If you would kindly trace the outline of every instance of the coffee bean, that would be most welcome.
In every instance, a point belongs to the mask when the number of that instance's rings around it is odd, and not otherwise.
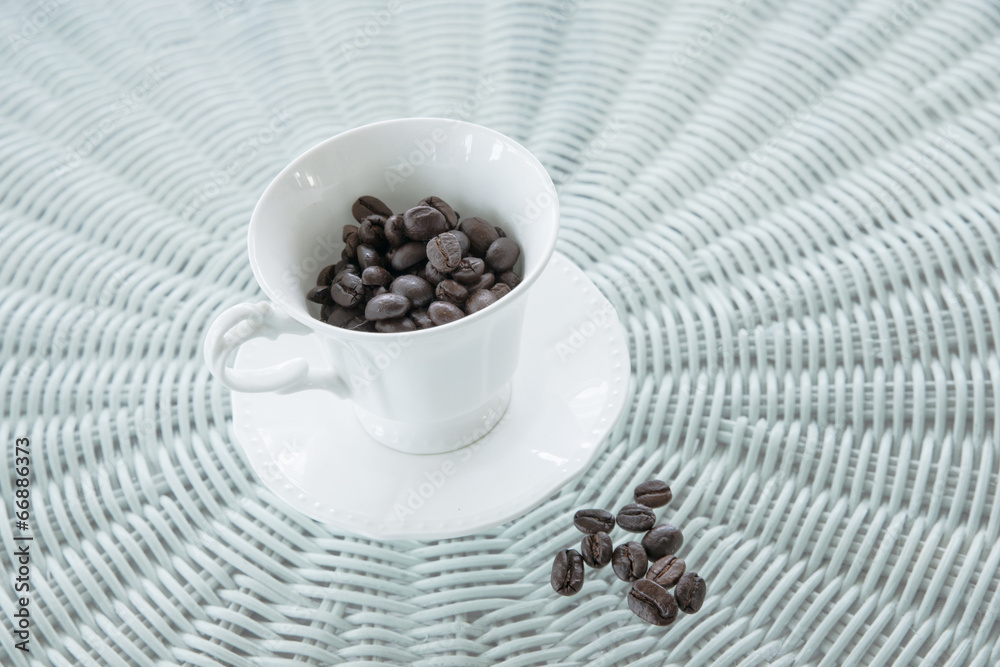
[[[354,218],[360,222],[366,217],[370,215],[375,214],[387,217],[392,215],[391,210],[380,200],[372,196],[362,196],[352,204],[352,214]]]
[[[363,271],[361,276],[363,284],[368,287],[377,286],[384,286],[389,284],[392,280],[392,276],[389,271],[381,266],[370,266]]]
[[[678,606],[673,596],[663,587],[647,579],[640,579],[635,582],[627,597],[628,606],[634,614],[646,622],[659,626],[668,626],[677,618]]]
[[[511,290],[509,286],[504,283],[496,283],[490,290],[498,299],[509,294]]]
[[[459,241],[462,252],[463,257],[469,254],[470,248],[470,242],[468,236],[463,232],[457,229],[450,230]]]
[[[581,552],[584,562],[589,566],[593,568],[602,568],[610,562],[612,556],[613,546],[611,539],[606,532],[600,532],[587,535],[582,539],[581,546]]]
[[[494,227],[494,228],[500,238],[506,238],[506,233],[501,227],[497,226]]]
[[[438,326],[444,325],[462,318],[465,314],[459,307],[452,303],[447,301],[434,301],[428,307],[427,312],[429,317],[434,324]]]
[[[332,284],[330,288],[330,292],[332,300],[339,305],[348,308],[356,305],[362,300],[364,293],[364,288],[360,277],[353,273],[349,273],[345,272],[339,281]]]
[[[322,321],[326,321],[331,313],[333,308],[337,306],[331,302],[323,304],[321,308],[319,319]]]
[[[609,512],[599,509],[583,509],[576,512],[574,516],[574,525],[577,529],[586,534],[593,534],[599,532],[609,532],[615,527],[615,521],[613,515]]]
[[[679,528],[668,524],[662,524],[651,529],[642,539],[642,544],[645,549],[650,560],[655,561],[667,555],[675,554],[683,544],[683,536]]]
[[[374,247],[363,244],[358,246],[356,253],[359,266],[363,270],[370,267],[381,266],[381,256]]]
[[[391,247],[398,247],[404,245],[408,240],[405,234],[403,224],[403,216],[398,213],[387,218],[384,227],[384,234],[387,241]]]
[[[448,226],[444,216],[441,212],[428,206],[416,206],[406,211],[403,215],[403,226],[406,236],[414,241],[427,241],[444,232],[448,231]]]
[[[707,593],[707,584],[696,572],[688,572],[682,576],[677,584],[675,591],[676,600],[681,611],[687,614],[692,614],[698,612],[701,608]]]
[[[463,220],[459,226],[460,230],[466,234],[470,242],[470,249],[473,254],[480,257],[484,256],[491,244],[499,238],[495,228],[483,219],[476,217],[471,217]]]
[[[396,333],[413,331],[417,328],[413,320],[408,317],[402,317],[402,318],[379,320],[375,322],[375,330],[382,333]]]
[[[442,273],[448,273],[454,271],[459,267],[462,260],[462,252],[458,238],[451,232],[445,232],[429,240],[426,246],[426,254],[429,264]]]
[[[400,247],[391,250],[385,255],[393,269],[400,272],[418,263],[426,258],[426,244],[420,242],[415,241],[407,243]]]
[[[353,234],[357,234],[359,230],[359,226],[352,224],[345,224],[342,229],[342,241],[346,243],[347,239]]]
[[[565,596],[574,595],[582,589],[584,578],[584,566],[581,554],[572,548],[557,553],[553,563],[550,580],[552,588],[559,594]]]
[[[447,274],[442,273],[439,271],[432,265],[428,262],[424,267],[424,278],[433,285],[436,285],[448,277]]]
[[[674,586],[680,579],[684,573],[686,566],[685,561],[673,555],[667,555],[654,562],[649,568],[646,574],[646,578],[655,582],[668,589]]]
[[[365,218],[362,222],[358,232],[358,237],[362,244],[371,246],[381,251],[387,247],[388,243],[386,240],[384,232],[385,218],[376,215],[372,215]]]
[[[316,282],[317,286],[322,286],[327,287],[332,283],[333,277],[338,271],[337,265],[329,265],[322,269],[318,275]]]
[[[403,316],[411,306],[410,301],[404,296],[390,292],[376,296],[369,301],[365,308],[365,318],[372,321],[398,318]]]
[[[435,196],[430,196],[420,201],[418,204],[431,207],[439,211],[444,216],[449,229],[456,229],[458,222],[458,216],[449,204],[440,198]]]
[[[485,272],[476,283],[468,287],[469,292],[472,293],[479,290],[489,290],[495,285],[495,277],[493,272]]]
[[[442,281],[436,286],[435,293],[437,300],[449,301],[457,305],[462,305],[468,297],[468,292],[465,287],[453,280],[447,279]]]
[[[622,508],[617,515],[617,522],[620,527],[629,532],[643,532],[649,530],[655,525],[656,517],[652,509],[641,505],[633,504],[629,504]]]
[[[393,293],[402,295],[407,298],[414,307],[421,308],[428,305],[434,299],[434,287],[427,281],[415,275],[404,275],[396,278],[392,283],[389,289]]]
[[[470,295],[465,304],[465,311],[470,315],[483,309],[496,302],[496,298],[489,290],[481,289]]]
[[[347,237],[345,241],[345,246],[341,253],[342,259],[348,260],[353,259],[356,255],[356,250],[361,242],[357,233],[354,233]]]
[[[378,285],[380,286],[375,286],[366,288],[366,299],[370,301],[370,300],[376,296],[387,293],[389,291],[387,287],[382,285]]]
[[[485,256],[486,261],[492,269],[498,272],[503,272],[512,268],[517,261],[520,255],[520,247],[514,239],[506,238],[499,238],[491,244],[487,250]]]
[[[647,570],[648,564],[648,558],[641,544],[633,540],[619,545],[612,554],[612,567],[617,577],[626,582],[633,582],[643,577]]]
[[[306,296],[307,300],[319,304],[325,304],[331,300],[330,290],[328,286],[318,286],[311,289]]]
[[[669,485],[662,481],[653,479],[642,483],[637,486],[634,491],[634,498],[637,503],[652,508],[658,508],[664,506],[669,503],[672,498],[672,493]]]
[[[361,315],[353,318],[352,320],[342,327],[343,328],[350,330],[362,332],[374,332],[375,330],[374,322],[369,321]]]
[[[334,304],[324,320],[329,324],[338,327],[342,327],[352,320],[360,315],[359,311],[355,308],[345,308]]]
[[[513,289],[519,285],[521,281],[521,279],[519,275],[513,271],[507,271],[500,273],[499,280]]]
[[[430,319],[427,309],[413,309],[409,314],[410,317],[414,322],[418,329],[426,329],[435,326],[434,322]]]
[[[452,279],[453,279],[465,285],[476,284],[485,271],[485,263],[482,259],[474,257],[468,257],[460,260],[459,264],[452,271]]]

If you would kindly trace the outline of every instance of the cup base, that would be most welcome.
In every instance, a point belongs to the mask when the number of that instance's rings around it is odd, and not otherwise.
[[[454,451],[469,445],[489,433],[503,417],[509,405],[511,396],[510,382],[500,391],[480,407],[459,417],[439,422],[419,423],[392,420],[381,417],[355,406],[355,413],[364,430],[379,443],[395,450],[410,454],[439,454]]]

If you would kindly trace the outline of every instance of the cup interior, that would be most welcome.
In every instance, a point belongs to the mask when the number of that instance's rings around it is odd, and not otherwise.
[[[340,261],[342,225],[355,222],[351,214],[352,203],[361,195],[377,196],[395,212],[401,212],[434,194],[448,202],[462,217],[479,216],[500,227],[520,244],[522,251],[518,266],[523,282],[507,298],[463,320],[487,315],[512,296],[527,289],[540,274],[554,250],[558,229],[558,203],[554,185],[544,168],[528,150],[498,132],[470,123],[447,119],[419,118],[387,121],[357,128],[322,142],[295,159],[268,186],[254,210],[248,231],[248,245],[252,269],[263,290],[277,305],[307,326],[326,328],[350,336],[386,335],[336,329],[312,317],[305,295],[322,267]]]

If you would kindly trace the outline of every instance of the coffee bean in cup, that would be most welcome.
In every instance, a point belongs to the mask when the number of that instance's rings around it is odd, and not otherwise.
[[[378,198],[366,195],[358,198],[351,207],[351,215],[356,222],[343,225],[341,235],[344,245],[340,262],[321,268],[315,286],[307,292],[306,299],[320,306],[319,319],[338,327],[361,331],[402,332],[441,326],[483,310],[505,296],[521,282],[521,276],[513,268],[520,258],[521,247],[498,226],[478,217],[461,218],[447,202],[436,196],[427,197],[411,208],[396,214]]]

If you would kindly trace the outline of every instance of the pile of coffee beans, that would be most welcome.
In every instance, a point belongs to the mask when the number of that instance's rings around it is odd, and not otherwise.
[[[581,509],[574,515],[574,526],[585,534],[579,551],[568,549],[558,552],[552,566],[551,585],[559,595],[574,595],[582,589],[584,578],[584,564],[599,569],[610,563],[618,579],[633,584],[627,596],[628,607],[640,618],[659,627],[669,625],[677,618],[678,611],[689,614],[699,611],[707,593],[707,583],[695,572],[686,572],[686,562],[675,555],[684,543],[681,529],[669,524],[658,524],[654,509],[665,506],[673,498],[669,485],[659,480],[650,480],[638,485],[634,491],[634,503],[622,507],[616,516],[602,509]],[[614,548],[609,534],[616,525],[626,531],[645,534],[640,541],[627,541]]]
[[[343,249],[340,262],[322,269],[317,278],[317,286],[308,292],[307,299],[322,306],[319,319],[338,327],[361,331],[400,332],[424,329],[449,323],[488,307],[507,294],[521,282],[521,276],[513,270],[522,252],[518,244],[501,229],[478,217],[461,218],[448,203],[437,197],[429,196],[401,214],[394,214],[380,199],[363,195],[352,205],[352,215],[359,224],[345,224],[342,231]]]

